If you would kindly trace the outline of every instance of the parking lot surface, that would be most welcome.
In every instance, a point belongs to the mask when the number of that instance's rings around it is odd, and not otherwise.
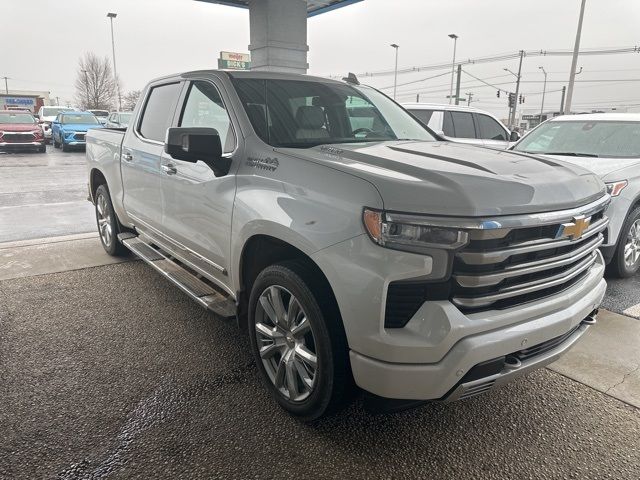
[[[73,234],[96,231],[92,205],[87,200],[87,177],[84,159],[84,151],[80,150],[64,153],[48,145],[46,153],[0,153],[0,242],[4,242]]]
[[[450,405],[432,404],[399,414],[374,416],[364,411],[360,401],[331,418],[307,427],[280,411],[260,385],[245,340],[233,322],[223,322],[202,309],[140,261],[0,282],[0,478],[409,478],[640,479],[640,410],[546,369],[486,395]]]

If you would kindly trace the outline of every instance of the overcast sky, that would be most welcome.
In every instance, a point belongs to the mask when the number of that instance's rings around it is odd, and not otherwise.
[[[142,88],[150,78],[169,73],[200,68],[216,68],[220,50],[246,52],[249,44],[249,16],[246,10],[188,0],[2,0],[2,15],[0,76],[9,76],[9,89],[48,90],[62,101],[72,101],[79,56],[88,51],[111,58],[110,30],[106,12],[118,12],[115,22],[117,68],[125,91]],[[308,19],[308,33],[310,74],[336,75],[393,69],[394,51],[388,44],[399,43],[399,68],[451,62],[453,44],[448,33],[459,34],[457,59],[466,59],[525,50],[572,49],[576,31],[580,0],[365,0],[359,3]],[[574,96],[575,109],[588,109],[612,105],[633,105],[629,111],[640,111],[640,54],[580,57],[578,65],[583,67]],[[640,46],[640,0],[587,0],[581,48]],[[540,108],[543,75],[538,67],[543,65],[549,74],[545,110],[557,109],[560,103],[560,90],[567,80],[572,57],[526,57],[523,63],[523,111],[533,113]],[[450,77],[444,76],[398,88],[398,101],[415,101],[416,93],[421,92],[420,101],[445,103]],[[489,110],[502,117],[506,116],[506,98],[496,98],[496,91],[463,74],[462,93],[473,92],[474,106]],[[517,59],[464,67],[466,71],[493,84],[516,80],[502,69],[517,70]],[[393,85],[393,75],[360,79],[378,88]],[[398,84],[446,72],[434,71],[399,75]],[[500,85],[507,90],[515,90],[515,85]]]

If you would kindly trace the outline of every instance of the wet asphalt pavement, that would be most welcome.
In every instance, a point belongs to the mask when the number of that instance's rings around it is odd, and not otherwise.
[[[433,404],[400,414],[372,416],[363,410],[360,400],[335,416],[312,426],[302,425],[279,409],[260,386],[246,343],[233,322],[224,322],[210,315],[140,261],[123,264],[0,282],[0,478],[85,478],[409,478],[640,479],[640,411],[592,389],[544,369],[483,397],[448,405]]]

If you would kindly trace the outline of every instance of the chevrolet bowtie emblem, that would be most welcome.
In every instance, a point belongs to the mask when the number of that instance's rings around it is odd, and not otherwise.
[[[574,221],[570,223],[566,223],[561,225],[556,235],[556,238],[568,237],[572,239],[579,239],[588,228],[591,221],[591,217],[578,216],[573,219]]]

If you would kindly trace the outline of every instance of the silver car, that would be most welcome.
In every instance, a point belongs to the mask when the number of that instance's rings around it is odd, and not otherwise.
[[[637,273],[640,267],[640,114],[632,113],[600,113],[602,114],[568,115],[554,118],[540,125],[514,146],[513,150],[525,153],[540,154],[569,162],[586,168],[598,174],[606,184],[612,200],[607,212],[610,222],[601,251],[609,265],[610,274],[621,277],[628,277]]]

